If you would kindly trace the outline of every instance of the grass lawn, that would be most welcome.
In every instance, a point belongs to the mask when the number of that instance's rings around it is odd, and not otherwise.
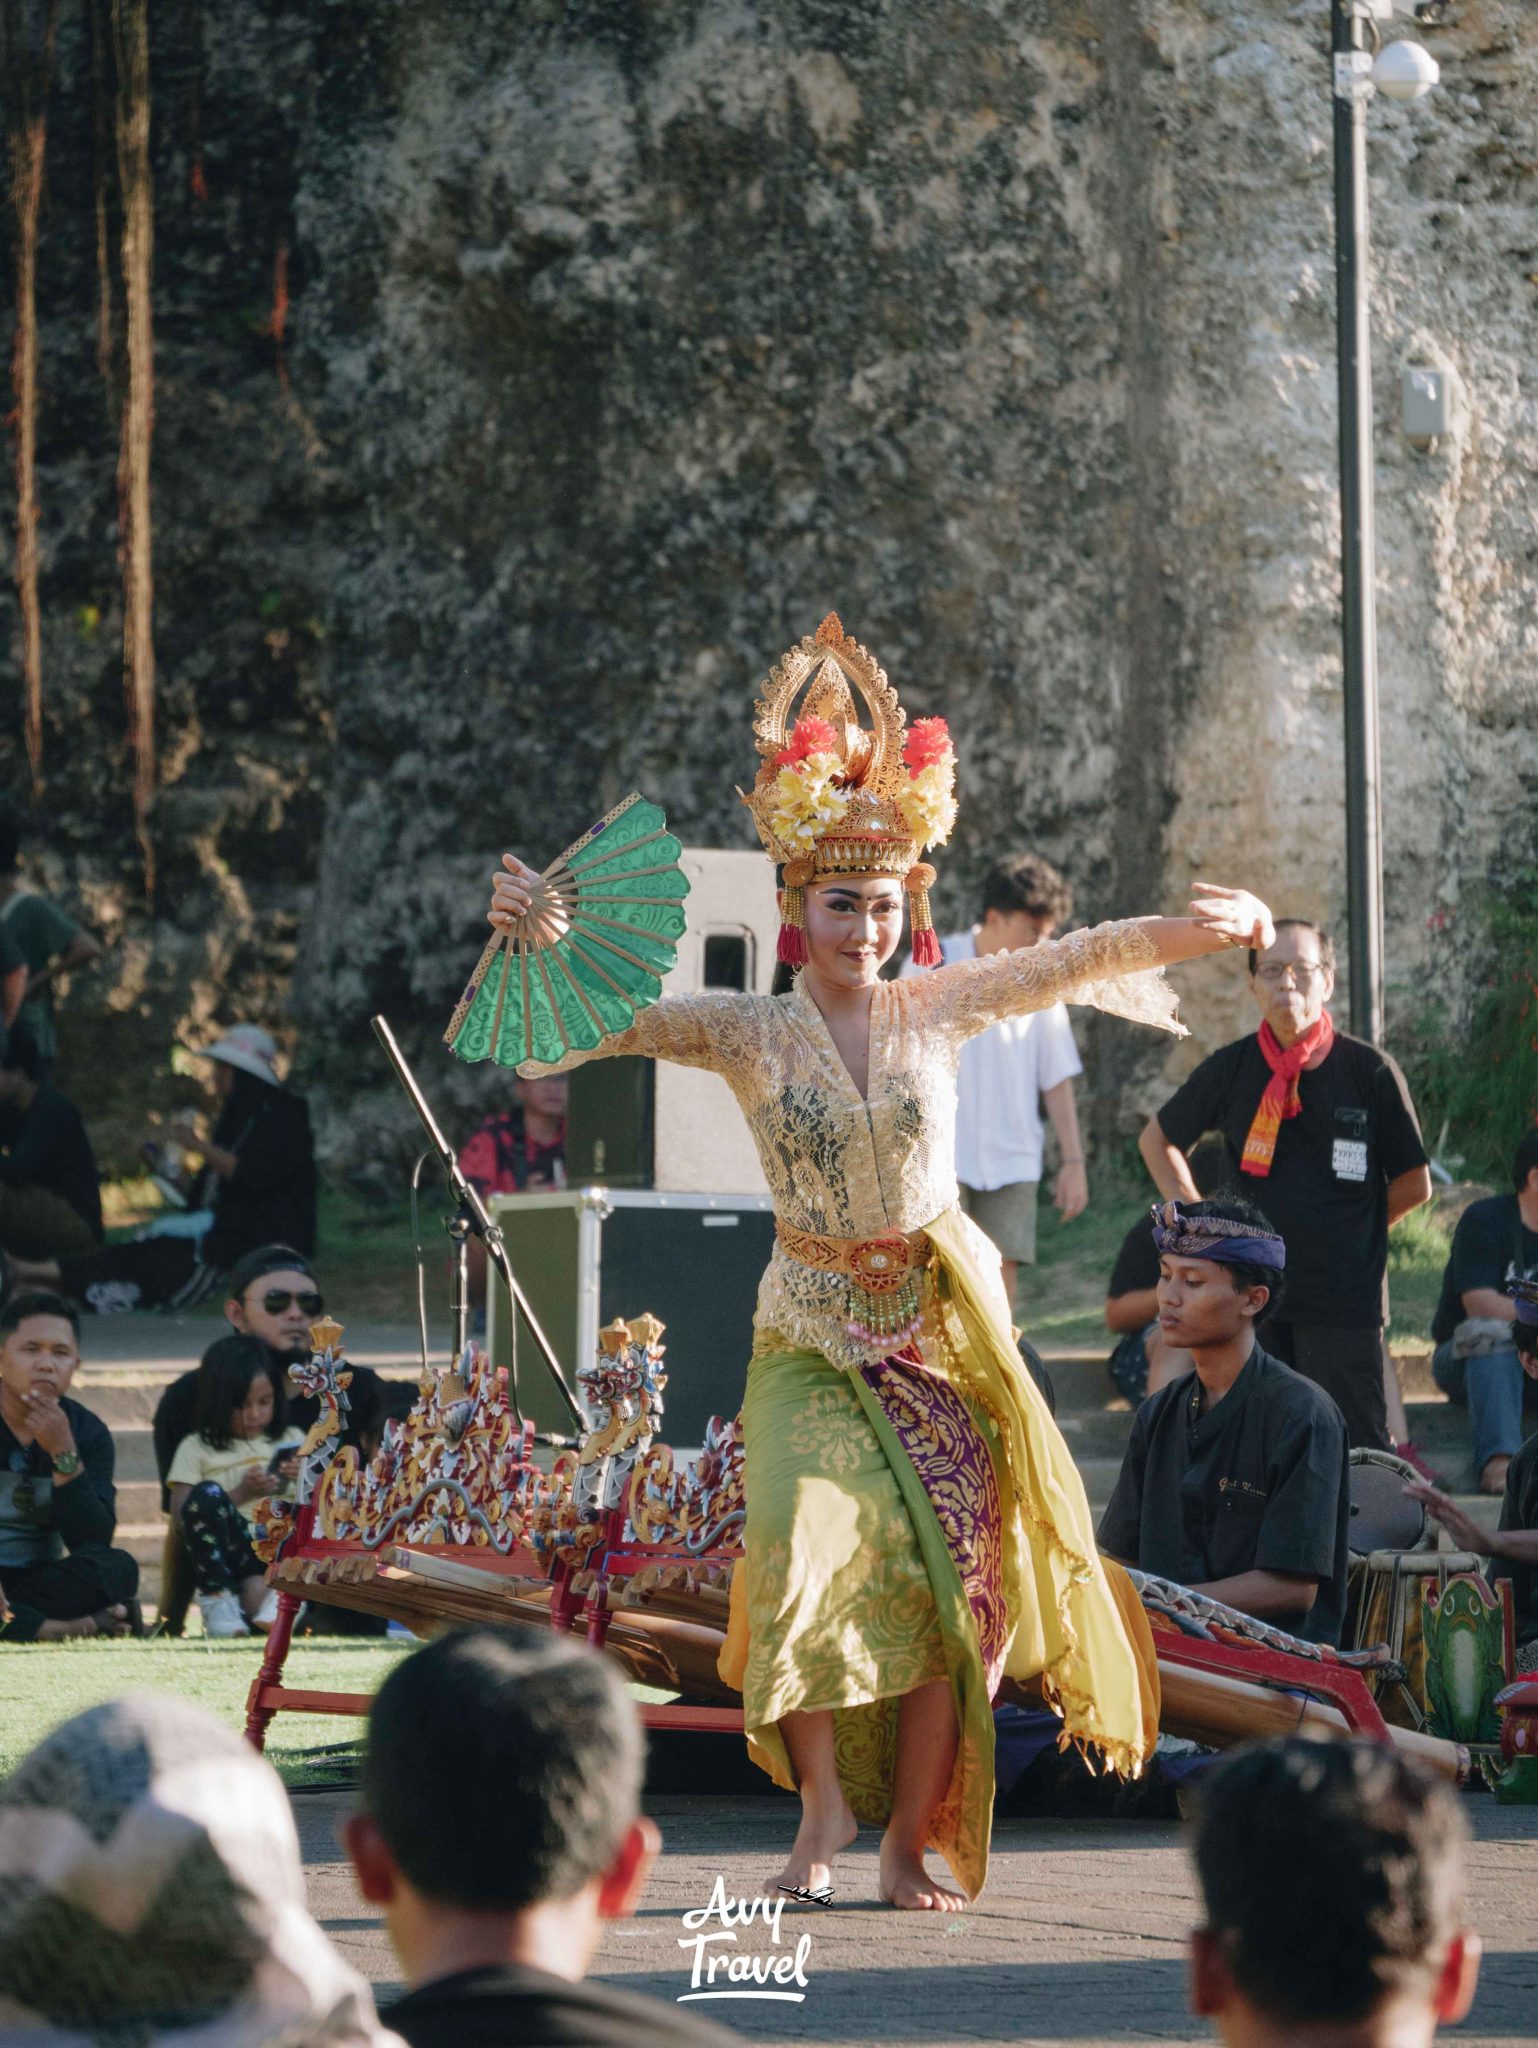
[[[247,1641],[158,1640],[146,1643],[117,1641],[15,1646],[0,1651],[0,1777],[5,1776],[36,1742],[62,1721],[92,1705],[133,1690],[167,1693],[202,1704],[237,1732],[244,1726],[246,1696],[260,1662],[260,1646]],[[294,1645],[285,1668],[285,1682],[296,1688],[371,1694],[409,1643],[334,1641]],[[280,1714],[270,1727],[267,1754],[289,1784],[337,1775],[339,1765],[306,1752],[351,1747],[361,1735],[361,1723],[349,1716]]]
[[[1038,1224],[1038,1265],[1024,1272],[1019,1291],[1017,1317],[1028,1336],[1041,1348],[1111,1345],[1102,1317],[1106,1285],[1126,1230],[1146,1215],[1153,1194],[1147,1182],[1102,1180],[1083,1216],[1063,1224],[1049,1198],[1050,1183],[1043,1183]],[[1389,1276],[1392,1316],[1390,1335],[1395,1341],[1427,1340],[1454,1222],[1435,1201],[1404,1219],[1390,1235]]]
[[[247,1693],[260,1663],[260,1646],[249,1641],[209,1642],[199,1639],[159,1639],[149,1642],[101,1641],[8,1647],[0,1651],[0,1782],[53,1727],[94,1704],[135,1691],[166,1693],[201,1704],[237,1732],[244,1728]],[[287,1785],[297,1789],[351,1780],[356,1774],[364,1723],[353,1716],[280,1713],[270,1725],[265,1753]],[[284,1683],[292,1688],[373,1695],[396,1660],[418,1645],[403,1639],[389,1642],[296,1641],[285,1664]],[[675,1695],[633,1683],[628,1688],[638,1703],[666,1701]]]

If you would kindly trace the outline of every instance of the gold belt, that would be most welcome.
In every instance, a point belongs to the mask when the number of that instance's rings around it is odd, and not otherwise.
[[[891,1232],[865,1239],[837,1238],[801,1231],[776,1218],[776,1238],[790,1257],[815,1270],[842,1275],[847,1279],[848,1332],[866,1342],[903,1342],[916,1331],[921,1316],[923,1274],[933,1260],[933,1244],[925,1231]]]

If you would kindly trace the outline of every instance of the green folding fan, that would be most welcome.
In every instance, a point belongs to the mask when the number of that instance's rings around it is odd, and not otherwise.
[[[486,947],[444,1036],[451,1049],[465,1061],[495,1060],[499,1065],[554,1064],[572,1050],[590,1050],[630,1025],[636,1013],[656,1000],[686,926],[682,905],[690,885],[679,864],[681,849],[660,808],[633,793],[550,864],[535,887],[529,911],[511,933],[498,933]]]

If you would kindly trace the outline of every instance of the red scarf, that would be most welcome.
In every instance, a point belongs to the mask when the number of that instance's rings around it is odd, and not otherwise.
[[[1332,1048],[1335,1032],[1331,1014],[1327,1010],[1286,1049],[1281,1046],[1268,1022],[1263,1022],[1258,1033],[1259,1046],[1271,1073],[1247,1136],[1240,1164],[1241,1172],[1258,1177],[1269,1177],[1281,1123],[1302,1113],[1298,1079],[1306,1068],[1320,1064]]]

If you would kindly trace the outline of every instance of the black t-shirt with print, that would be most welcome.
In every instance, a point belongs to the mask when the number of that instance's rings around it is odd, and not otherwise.
[[[1523,1225],[1516,1193],[1477,1200],[1465,1210],[1456,1227],[1432,1328],[1433,1341],[1440,1344],[1449,1340],[1466,1315],[1462,1295],[1483,1288],[1509,1297],[1518,1278],[1538,1276],[1538,1235]]]
[[[1232,1043],[1204,1060],[1157,1114],[1165,1137],[1186,1154],[1208,1130],[1222,1135],[1231,1184],[1261,1209],[1287,1244],[1287,1272],[1281,1315],[1288,1323],[1347,1328],[1376,1327],[1386,1318],[1387,1183],[1428,1161],[1404,1077],[1393,1059],[1369,1045],[1337,1031],[1331,1052],[1319,1066],[1299,1076],[1300,1115],[1281,1123],[1269,1176],[1242,1174],[1238,1163],[1271,1072],[1255,1035]]]

